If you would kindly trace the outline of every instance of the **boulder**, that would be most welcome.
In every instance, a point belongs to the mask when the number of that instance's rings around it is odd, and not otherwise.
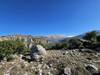
[[[30,52],[31,56],[31,59],[36,59],[37,60],[41,58],[47,54],[45,48],[44,48],[40,45],[35,45],[37,46],[33,46],[31,49],[31,54]]]
[[[40,55],[45,55],[46,53],[46,51],[44,47],[40,45],[35,45],[37,46],[33,46],[31,49],[31,53],[38,53]]]
[[[46,51],[44,47],[40,45],[36,45],[38,51],[40,55],[46,55]]]

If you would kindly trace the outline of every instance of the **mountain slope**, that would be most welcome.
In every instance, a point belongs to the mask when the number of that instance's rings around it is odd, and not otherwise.
[[[74,37],[80,38],[82,38],[87,34],[85,33],[93,32],[91,31],[84,33],[80,35]],[[100,34],[100,30],[92,30],[95,31],[97,36],[99,36]]]

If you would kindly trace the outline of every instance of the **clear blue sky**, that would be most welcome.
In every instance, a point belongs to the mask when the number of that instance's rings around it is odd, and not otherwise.
[[[25,34],[40,35],[57,34],[71,35],[75,35],[86,32],[86,31],[95,30],[100,30],[100,0],[0,0],[0,35],[15,34]]]

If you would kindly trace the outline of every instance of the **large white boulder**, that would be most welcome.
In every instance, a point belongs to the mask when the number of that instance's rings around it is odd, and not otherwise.
[[[40,55],[46,55],[46,51],[44,47],[40,45],[36,45],[38,51]]]
[[[33,46],[31,49],[31,54],[30,52],[31,56],[31,59],[36,59],[37,60],[46,55],[47,54],[45,48],[44,47],[40,45],[35,45],[37,46]]]

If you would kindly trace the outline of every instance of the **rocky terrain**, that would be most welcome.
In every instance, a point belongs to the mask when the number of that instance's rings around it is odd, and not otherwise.
[[[30,35],[29,36],[23,35],[17,35],[1,36],[0,39],[0,75],[100,75],[100,40],[99,31],[97,36],[94,31],[90,33],[89,33],[84,37],[86,38],[80,38],[73,37],[69,38],[53,36],[45,37],[34,37]]]
[[[22,59],[21,56],[18,56],[14,55],[15,59],[15,60],[8,62],[4,61],[0,62],[0,75],[99,75],[100,69],[100,53],[92,53],[80,52],[77,50],[66,50],[68,51],[62,50],[64,51],[60,50],[49,50],[45,52],[48,53],[44,56],[43,60],[39,61],[33,61],[29,62]]]

